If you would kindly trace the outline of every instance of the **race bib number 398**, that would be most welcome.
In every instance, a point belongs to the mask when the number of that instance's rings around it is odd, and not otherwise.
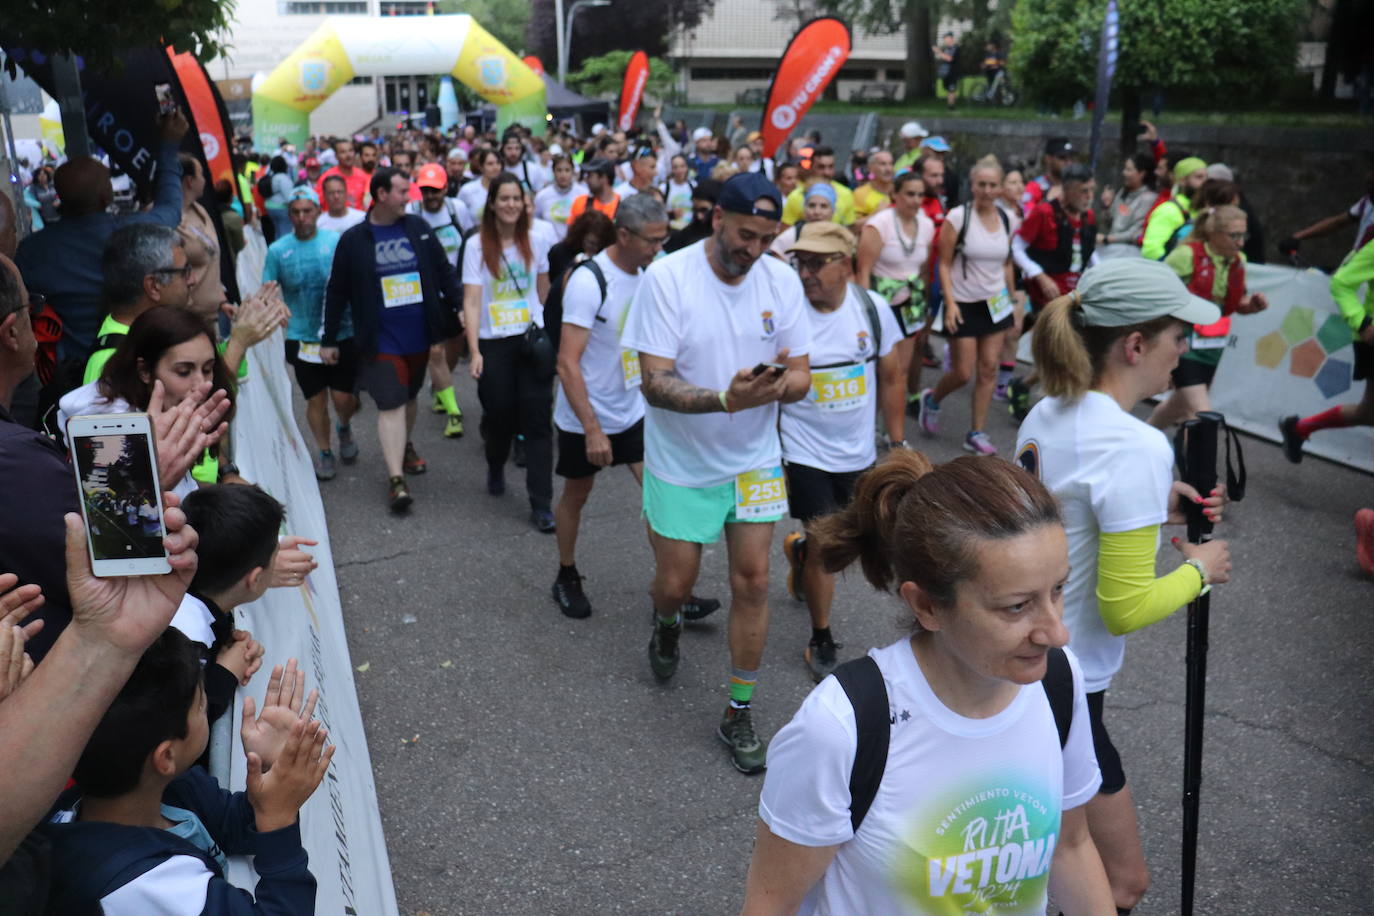
[[[747,472],[737,476],[735,484],[736,492],[735,514],[737,519],[744,521],[765,519],[780,516],[788,510],[787,496],[782,466],[773,466]]]

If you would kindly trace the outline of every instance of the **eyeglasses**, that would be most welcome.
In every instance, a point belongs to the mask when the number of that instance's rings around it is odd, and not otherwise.
[[[840,254],[820,256],[793,255],[790,262],[798,272],[806,271],[813,275],[817,274],[828,265],[844,259],[846,255]]]
[[[183,280],[189,282],[193,269],[192,265],[188,264],[181,267],[177,267],[172,265],[155,269],[149,273],[167,276],[169,281],[179,274],[180,274]]]
[[[629,233],[639,238],[655,247],[660,247],[666,243],[668,239],[668,235],[658,236],[648,236],[636,230],[626,227],[622,227]]]
[[[1235,242],[1244,243],[1248,238],[1248,231],[1241,231],[1239,232],[1227,232],[1226,235]]]

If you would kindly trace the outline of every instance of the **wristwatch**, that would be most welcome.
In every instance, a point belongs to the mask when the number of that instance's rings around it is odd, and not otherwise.
[[[233,475],[239,475],[240,473],[238,466],[232,462],[220,462],[218,469],[217,480],[222,481],[226,476]]]
[[[1184,561],[1184,565],[1189,565],[1196,569],[1200,576],[1202,584],[1199,596],[1207,594],[1211,590],[1206,569],[1202,562],[1195,558],[1189,558]]]

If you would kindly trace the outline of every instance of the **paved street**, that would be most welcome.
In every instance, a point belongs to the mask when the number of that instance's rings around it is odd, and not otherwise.
[[[503,499],[485,494],[475,388],[465,377],[458,387],[470,434],[457,442],[440,439],[441,419],[422,411],[415,442],[431,469],[411,484],[417,505],[407,519],[388,515],[371,404],[354,421],[363,458],[323,489],[354,666],[370,665],[356,677],[402,914],[726,914],[739,910],[762,779],[738,775],[713,733],[726,696],[725,612],[685,634],[680,674],[667,687],[656,685],[647,667],[652,560],[639,519],[637,490],[627,470],[603,472],[585,515],[579,562],[596,613],[585,622],[564,619],[548,595],[557,566],[554,540],[528,525],[522,472],[511,467]],[[1367,883],[1374,870],[1374,732],[1371,728],[1374,583],[1360,577],[1353,554],[1353,511],[1374,504],[1374,479],[1315,459],[1291,467],[1273,445],[1246,438],[1251,492],[1227,517],[1236,581],[1214,591],[1197,913],[1213,916],[1369,913]],[[1136,795],[1155,886],[1135,912],[1144,916],[1179,912],[1179,850],[1183,723],[1185,614],[1132,636],[1125,666],[1108,697],[1109,719]],[[800,656],[810,632],[804,608],[785,596],[781,539],[791,522],[777,526],[772,595],[773,625],[754,708],[765,735],[782,726],[812,686]],[[897,600],[873,593],[855,572],[839,585],[833,627],[847,657],[901,636]],[[944,437],[919,443],[937,461],[957,456],[967,413],[967,393],[947,401]],[[722,546],[706,549],[699,593],[725,598],[725,556]],[[1005,454],[1014,446],[1015,427],[999,410],[988,430]]]

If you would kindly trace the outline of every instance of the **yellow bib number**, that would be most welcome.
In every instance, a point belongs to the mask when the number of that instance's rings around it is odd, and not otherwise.
[[[530,323],[530,311],[527,301],[523,299],[513,300],[492,300],[489,305],[489,315],[492,333],[496,337],[507,337],[522,333]]]
[[[422,302],[423,297],[419,272],[407,272],[382,277],[382,285],[384,304],[385,308],[394,308]]]
[[[833,411],[847,411],[857,409],[863,406],[867,392],[865,367],[862,363],[854,365],[813,371],[811,375],[811,398],[819,409]]]
[[[621,349],[620,354],[625,388],[628,390],[641,386],[641,370],[637,351],[628,349]]]
[[[322,364],[323,362],[320,352],[320,344],[317,342],[300,342],[297,354],[297,359],[303,362],[315,364]]]
[[[1012,315],[1013,309],[1013,299],[1005,288],[999,295],[988,302],[990,317],[993,324],[999,323]]]
[[[786,488],[781,466],[773,466],[739,474],[736,479],[736,496],[735,515],[738,520],[744,521],[771,518],[784,514],[788,508]]]

